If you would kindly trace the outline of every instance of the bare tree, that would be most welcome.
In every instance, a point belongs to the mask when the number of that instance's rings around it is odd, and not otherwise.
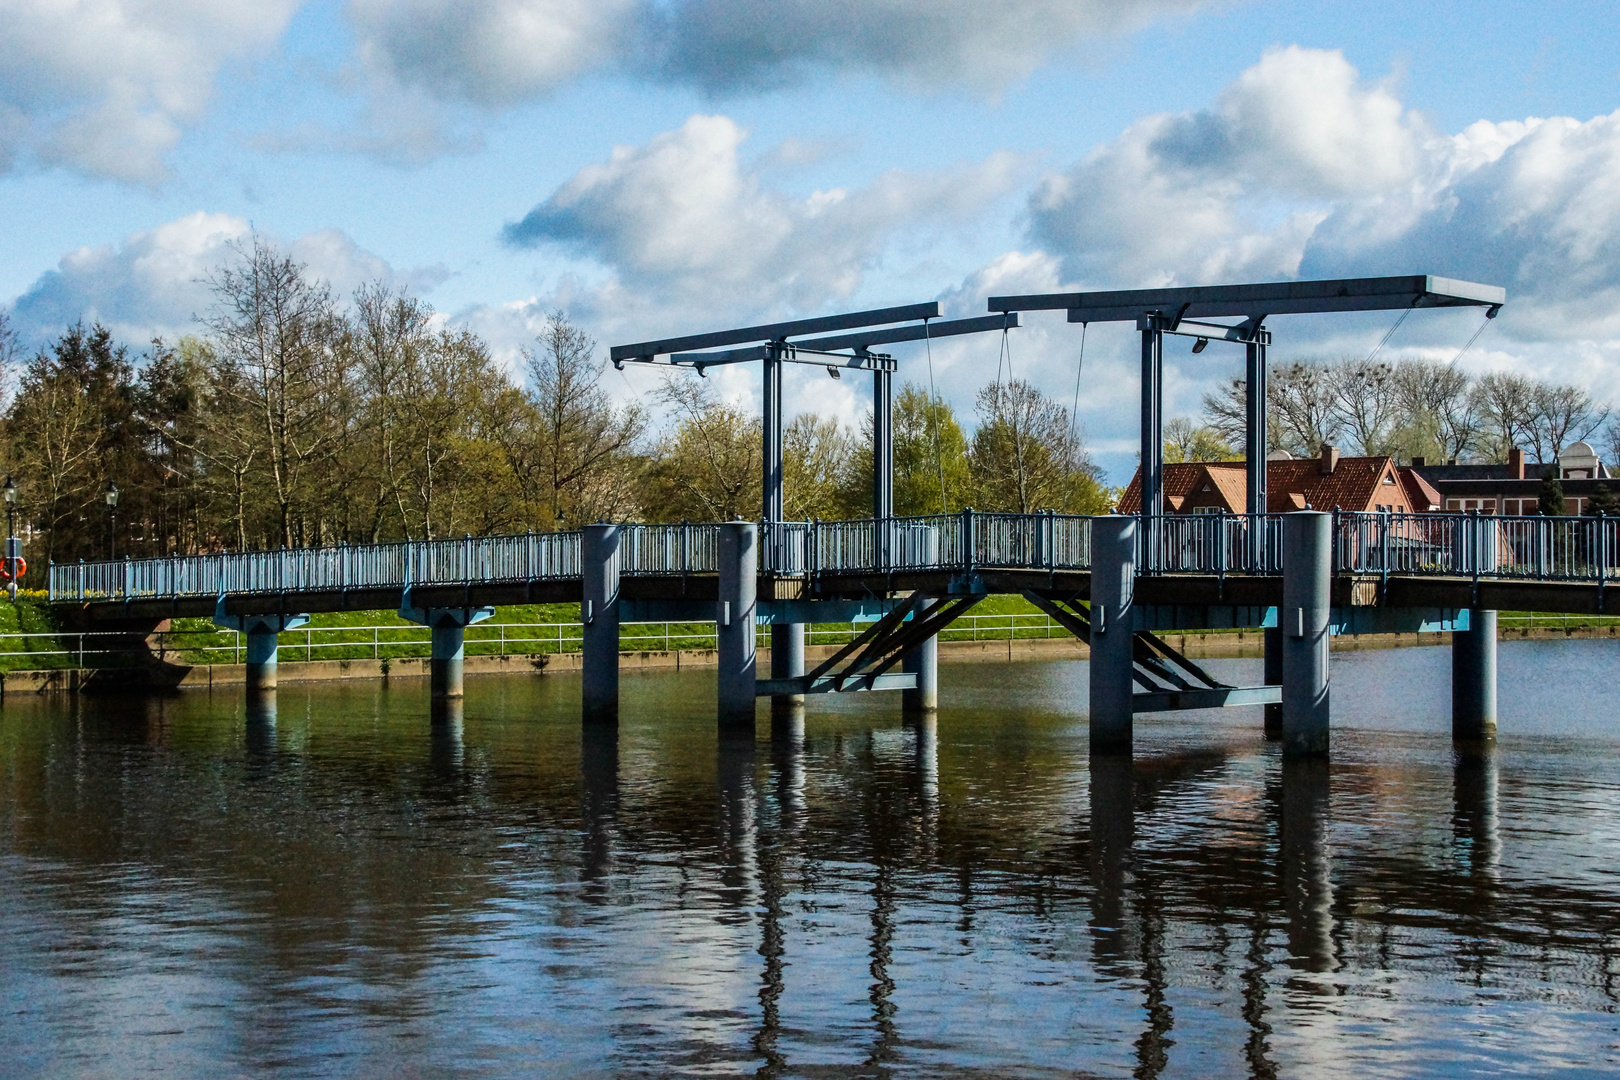
[[[1462,460],[1476,449],[1480,436],[1479,406],[1466,374],[1453,366],[1433,361],[1408,360],[1395,367],[1391,383],[1398,405],[1403,426],[1432,441],[1440,460]]]
[[[1381,455],[1391,451],[1391,439],[1398,415],[1398,400],[1393,383],[1393,370],[1388,364],[1347,357],[1323,366],[1331,399],[1331,411],[1341,435],[1348,438],[1352,449],[1362,455]]]
[[[1530,449],[1538,463],[1548,460],[1536,437],[1536,386],[1531,380],[1510,373],[1494,372],[1481,377],[1473,388],[1472,398],[1481,422],[1481,441],[1479,449],[1490,460],[1505,463],[1509,450],[1518,447]]]
[[[1536,384],[1533,395],[1534,417],[1533,428],[1539,461],[1556,461],[1560,453],[1572,443],[1586,439],[1599,429],[1608,418],[1609,410],[1595,403],[1587,392],[1571,385]],[[1540,456],[1545,449],[1546,457]]]
[[[246,245],[236,246],[239,264],[220,268],[208,279],[217,303],[204,322],[215,336],[218,362],[230,370],[219,384],[238,397],[259,432],[263,462],[275,503],[279,544],[292,546],[310,507],[312,473],[330,460],[347,417],[339,404],[346,377],[337,347],[340,327],[328,285],[308,278],[304,268],[256,233]]]
[[[762,438],[761,420],[718,398],[709,382],[669,376],[658,393],[658,398],[671,407],[674,423],[657,445],[647,472],[648,504],[653,513],[667,520],[705,520],[756,519],[760,509]]]
[[[566,520],[575,524],[620,515],[629,508],[630,485],[625,474],[648,419],[639,405],[615,408],[599,384],[602,370],[593,360],[596,342],[568,320],[563,311],[555,311],[549,317],[534,349],[525,349],[524,356],[533,387],[531,398],[536,418],[532,473],[538,482],[538,494],[552,523]]]
[[[1164,423],[1164,460],[1171,463],[1227,461],[1241,458],[1241,454],[1234,450],[1212,426],[1197,426],[1187,417],[1176,417]]]

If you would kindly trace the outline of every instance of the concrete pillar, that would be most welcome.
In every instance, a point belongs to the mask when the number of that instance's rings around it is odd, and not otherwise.
[[[463,778],[464,752],[464,713],[462,699],[458,696],[443,697],[430,703],[430,763],[432,774],[442,781],[457,782]]]
[[[1282,738],[1284,755],[1326,754],[1329,747],[1329,649],[1331,518],[1326,512],[1300,511],[1282,516],[1283,606],[1278,610],[1282,633]]]
[[[904,654],[901,665],[902,673],[917,675],[917,688],[902,691],[902,713],[920,714],[936,711],[938,702],[938,636],[932,636]],[[918,556],[926,563],[932,563],[938,559],[939,535],[937,528],[927,527],[920,538]],[[938,602],[931,600],[920,605],[913,619],[923,618]]]
[[[926,713],[936,711],[938,702],[938,637],[930,637],[902,656],[902,672],[917,675],[917,688],[902,690],[902,710],[906,713]],[[915,617],[922,618],[937,601],[929,601],[920,607]]]
[[[805,675],[805,625],[798,623],[776,623],[771,625],[771,646],[770,673],[772,678],[796,678]],[[796,713],[802,717],[804,694],[778,694],[771,697],[773,725],[777,717],[790,718]]]
[[[308,623],[308,614],[256,614],[230,615],[224,609],[224,597],[220,598],[213,620],[215,625],[240,632],[245,636],[245,685],[250,692],[273,691],[277,686],[278,632],[299,628]]]
[[[408,592],[398,612],[402,618],[429,627],[431,632],[430,671],[430,691],[434,699],[460,698],[463,694],[465,627],[489,619],[494,613],[494,607],[466,608],[438,608],[420,609],[412,606]]]
[[[457,623],[446,625],[435,625],[431,627],[430,680],[432,698],[460,698],[464,692],[464,625]]]
[[[1133,609],[1138,523],[1133,517],[1114,515],[1092,519],[1092,554],[1090,672],[1090,746],[1093,751],[1130,751],[1132,741],[1134,681],[1133,672]]]
[[[583,670],[582,708],[585,721],[615,721],[618,715],[619,682],[620,622],[619,612],[620,535],[618,526],[609,524],[588,525],[582,530],[581,557],[583,584],[581,615],[583,626]]]
[[[246,628],[245,671],[245,683],[248,690],[253,691],[273,690],[277,688],[278,646],[278,628],[275,623],[267,624],[255,621]]]
[[[753,732],[755,718],[756,664],[755,620],[757,576],[757,526],[750,522],[733,521],[720,524],[718,577],[719,593],[716,612],[718,647],[718,719],[722,732]]]
[[[1282,660],[1283,638],[1282,628],[1278,626],[1263,628],[1263,683],[1268,686],[1282,686]],[[1282,737],[1282,704],[1268,704],[1264,707],[1264,736],[1269,741],[1280,741]]]
[[[1497,721],[1497,611],[1476,608],[1469,610],[1469,630],[1454,632],[1452,651],[1452,685],[1453,737],[1458,740],[1487,740],[1495,738]]]

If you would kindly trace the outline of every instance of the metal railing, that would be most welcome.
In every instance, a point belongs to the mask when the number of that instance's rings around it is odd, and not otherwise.
[[[527,582],[568,579],[580,576],[580,535],[570,532],[191,556],[51,566],[48,591],[51,601],[204,597],[238,594],[286,594],[447,584]],[[1091,559],[1092,518],[1068,515],[984,513],[968,510],[952,514],[874,520],[765,523],[760,529],[759,568],[785,576],[943,570],[968,575],[985,569],[1088,570]],[[1357,574],[1440,575],[1607,583],[1620,560],[1620,518],[1493,517],[1475,514],[1334,513],[1333,570]],[[1282,515],[1166,515],[1143,534],[1139,563],[1146,574],[1175,573],[1273,575],[1280,573]],[[675,525],[626,525],[621,530],[620,573],[632,577],[715,573],[718,567],[719,525],[686,523]]]

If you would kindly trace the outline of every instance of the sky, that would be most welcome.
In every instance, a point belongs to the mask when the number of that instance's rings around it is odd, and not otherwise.
[[[32,348],[76,320],[101,321],[134,346],[195,331],[211,302],[206,277],[252,229],[284,247],[342,294],[378,278],[417,293],[452,322],[476,329],[513,369],[548,312],[562,310],[606,346],[737,325],[937,299],[951,317],[983,313],[990,294],[1429,272],[1505,286],[1510,302],[1465,354],[1479,311],[1419,312],[1402,324],[1380,356],[1439,359],[1475,373],[1503,369],[1576,384],[1620,406],[1620,24],[1607,4],[1419,4],[1132,0],[307,0],[0,0],[0,304]],[[1077,409],[1093,453],[1115,484],[1129,478],[1136,442],[1136,341],[1126,326],[1070,327],[1059,313],[1034,313],[1013,333],[893,347],[903,379],[934,385],[968,416],[978,390],[1009,370]],[[1368,354],[1394,322],[1390,313],[1272,319],[1274,360]],[[1197,416],[1202,395],[1240,372],[1241,351],[1216,345],[1196,356],[1167,344],[1166,415]],[[793,370],[788,407],[857,422],[868,405],[866,381]],[[607,369],[604,384],[621,399],[654,391],[659,372]],[[724,393],[757,403],[757,370],[713,374]]]

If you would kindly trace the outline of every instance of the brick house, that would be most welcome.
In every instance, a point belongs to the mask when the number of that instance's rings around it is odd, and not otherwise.
[[[1443,508],[1449,512],[1477,511],[1484,514],[1514,516],[1539,514],[1539,498],[1543,480],[1556,471],[1563,489],[1567,514],[1581,515],[1595,488],[1604,485],[1620,496],[1620,484],[1589,444],[1577,441],[1560,454],[1556,466],[1526,463],[1523,450],[1513,448],[1507,464],[1460,464],[1430,465],[1420,458],[1414,460],[1413,469],[1443,496]]]
[[[1343,457],[1336,447],[1326,446],[1318,459],[1273,458],[1266,462],[1268,513],[1307,509],[1370,512],[1423,513],[1441,510],[1443,497],[1415,468],[1397,465],[1391,456]],[[1240,462],[1178,463],[1164,465],[1165,511],[1172,514],[1244,514],[1247,506],[1247,465]],[[1118,512],[1132,515],[1141,509],[1140,468],[1120,498]]]

